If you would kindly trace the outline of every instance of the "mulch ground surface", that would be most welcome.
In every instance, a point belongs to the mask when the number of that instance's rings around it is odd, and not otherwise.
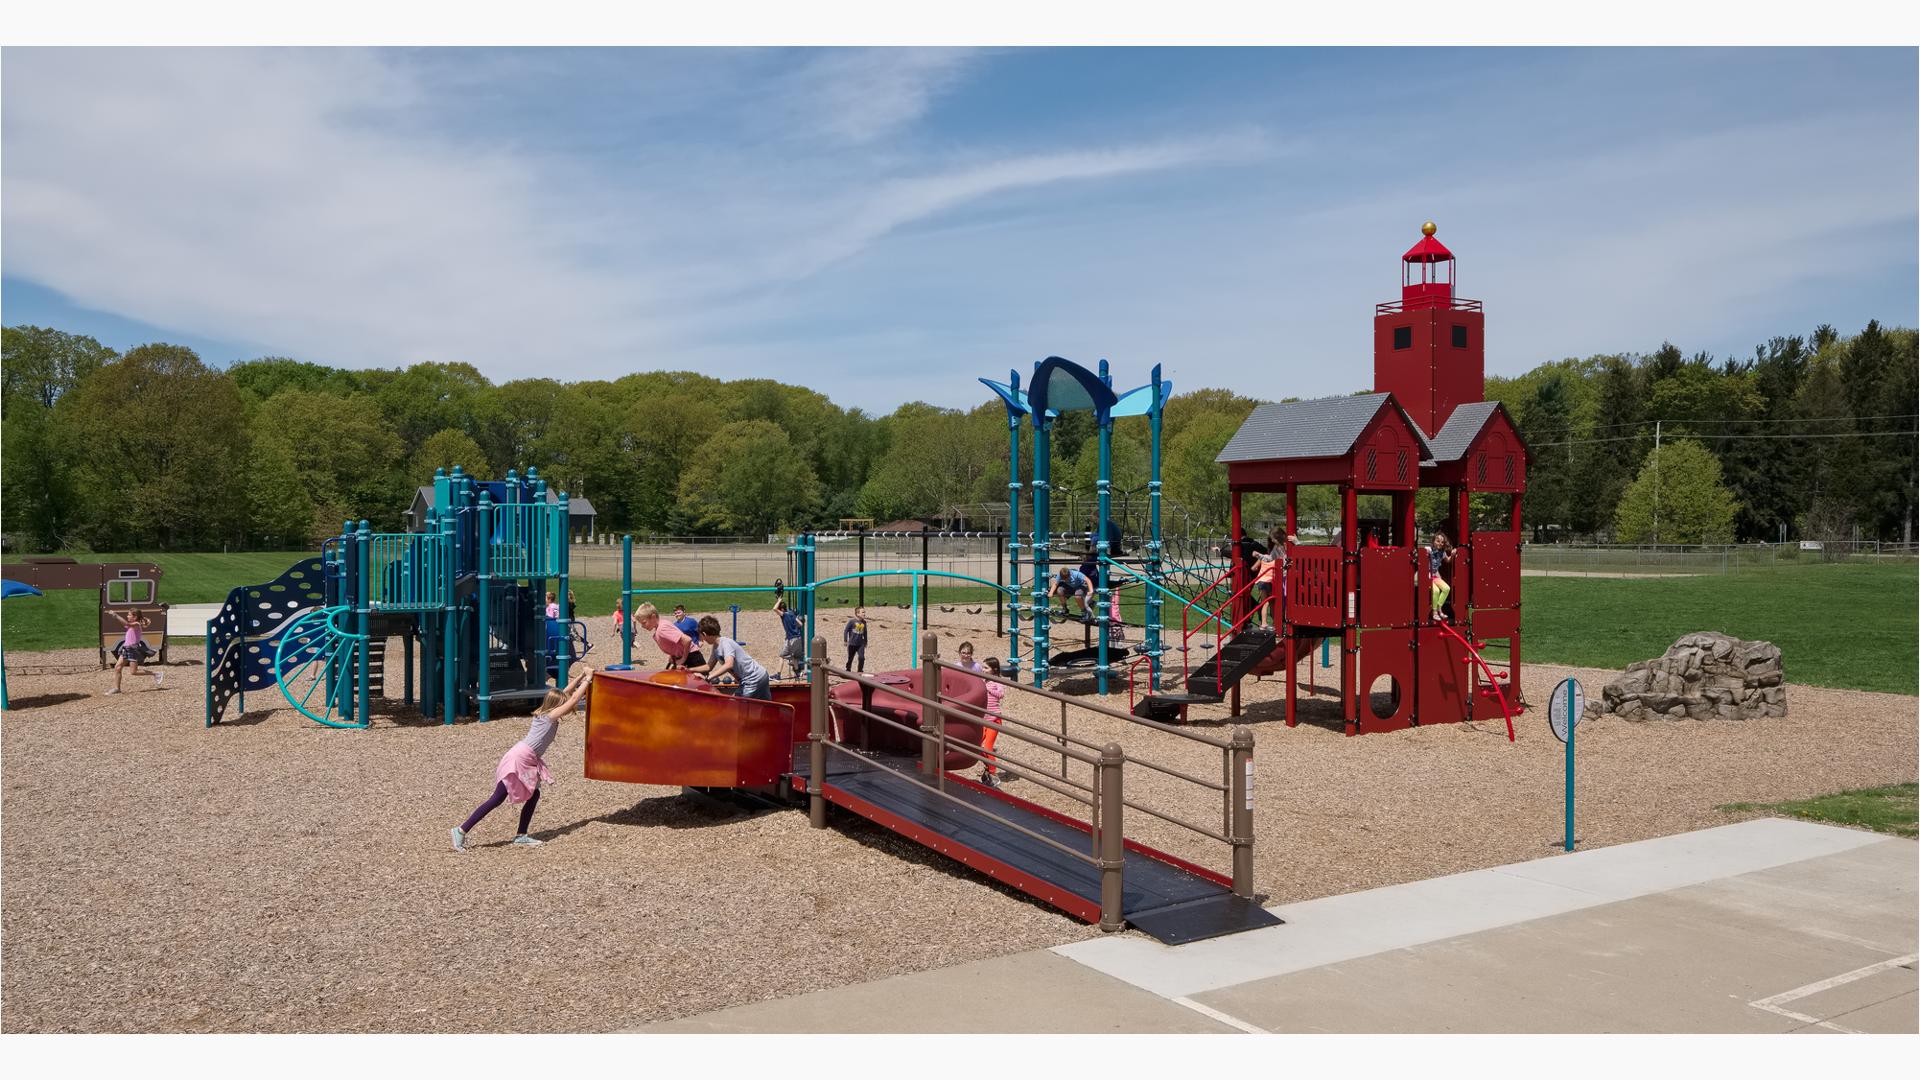
[[[7,1032],[249,1031],[446,1032],[602,1031],[1075,940],[1098,932],[845,812],[814,832],[801,811],[745,811],[683,798],[676,789],[584,780],[579,715],[567,719],[547,759],[558,781],[544,792],[532,830],[543,847],[509,847],[517,807],[503,806],[478,827],[468,853],[452,852],[447,832],[490,792],[498,757],[526,732],[524,717],[444,727],[394,710],[363,731],[324,730],[268,694],[249,696],[247,713],[206,729],[199,653],[179,647],[163,688],[132,678],[118,697],[89,650],[10,654],[0,819],[0,892],[5,950],[0,1025]],[[1562,754],[1538,707],[1521,718],[1513,745],[1498,720],[1344,738],[1331,698],[1310,699],[1296,729],[1281,723],[1279,679],[1248,684],[1243,717],[1196,708],[1193,730],[1223,738],[1239,722],[1256,734],[1256,886],[1276,902],[1304,899],[1546,856],[1561,837]],[[1603,846],[1730,822],[1719,803],[1776,801],[1915,779],[1916,698],[1790,686],[1788,717],[1756,721],[1592,722],[1578,733],[1579,844]],[[1074,709],[1071,734],[1203,777],[1221,775],[1215,748]],[[1209,828],[1221,822],[1220,794],[1130,764],[1127,798]],[[1218,869],[1229,865],[1225,845],[1129,810],[1128,836]],[[876,610],[868,670],[907,666],[908,612]],[[991,614],[936,613],[943,655],[964,639],[995,653]],[[1541,707],[1559,678],[1580,677],[1592,697],[1612,673],[1536,666],[1523,672],[1526,698]],[[776,624],[763,612],[740,617],[748,648],[766,662],[778,653]],[[1057,770],[1060,758],[1003,736],[1001,750],[1031,771]],[[1057,726],[1059,705],[1016,692],[1008,715]],[[595,619],[595,664],[619,659],[610,619]],[[1072,810],[1071,802],[1018,780],[1008,792]],[[841,616],[828,612],[820,630],[835,643]],[[659,664],[650,644],[636,643],[635,658]]]

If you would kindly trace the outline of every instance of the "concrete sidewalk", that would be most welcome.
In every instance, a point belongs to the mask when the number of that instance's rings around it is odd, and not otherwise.
[[[642,1029],[684,1032],[1771,1032],[1807,1031],[1913,1033],[1920,1029],[1915,978],[1918,847],[1910,841],[1802,822],[1763,820],[1274,908],[1286,925],[1173,948],[1132,933],[714,1012]]]

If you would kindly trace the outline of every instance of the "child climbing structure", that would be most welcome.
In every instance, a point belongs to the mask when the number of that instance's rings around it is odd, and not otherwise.
[[[1285,722],[1297,724],[1296,660],[1326,638],[1339,643],[1342,720],[1348,735],[1506,715],[1511,738],[1509,693],[1517,692],[1520,650],[1520,520],[1529,453],[1505,408],[1484,398],[1484,317],[1480,302],[1455,296],[1454,257],[1427,222],[1420,240],[1402,256],[1402,298],[1377,305],[1374,323],[1374,393],[1258,406],[1216,458],[1228,468],[1233,536],[1241,536],[1243,496],[1250,491],[1285,494],[1285,536],[1296,536],[1299,487],[1330,484],[1339,494],[1340,526],[1327,543],[1283,543],[1283,587],[1262,600],[1274,629],[1253,626],[1252,579],[1241,559],[1199,598],[1201,611],[1182,638],[1211,633],[1219,646],[1208,662],[1188,671],[1184,693],[1150,695],[1139,707],[1169,712],[1230,697],[1237,716],[1240,680],[1250,674],[1287,673]],[[1448,491],[1445,522],[1437,528],[1457,542],[1451,561],[1451,611],[1432,605],[1433,560],[1416,533],[1415,498],[1422,485]],[[1384,495],[1392,509],[1384,519],[1360,518],[1359,499]],[[1507,646],[1503,672],[1480,653],[1490,640]]]
[[[458,716],[489,720],[498,711],[531,708],[553,684],[565,685],[569,664],[587,650],[584,632],[568,611],[568,496],[551,497],[537,470],[510,471],[503,481],[478,481],[457,467],[434,474],[432,507],[418,532],[373,533],[366,522],[350,523],[313,558],[302,560],[273,582],[235,589],[208,627],[206,724],[219,724],[228,704],[272,686],[300,713],[329,727],[366,727],[376,697],[388,697],[392,686],[385,664],[388,642],[397,637],[402,645],[400,701],[450,725]],[[558,617],[548,617],[544,595],[557,593]]]

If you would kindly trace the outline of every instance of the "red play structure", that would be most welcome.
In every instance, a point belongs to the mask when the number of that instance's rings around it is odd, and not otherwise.
[[[1480,302],[1454,296],[1454,255],[1436,239],[1429,221],[1419,241],[1402,256],[1402,299],[1377,305],[1374,323],[1374,393],[1257,407],[1216,459],[1228,467],[1234,537],[1240,535],[1242,498],[1248,491],[1285,494],[1285,534],[1296,535],[1300,486],[1327,485],[1338,491],[1341,524],[1328,542],[1284,544],[1284,586],[1258,604],[1242,557],[1182,612],[1184,656],[1213,648],[1205,663],[1187,666],[1185,693],[1154,693],[1163,710],[1229,698],[1236,716],[1242,677],[1295,670],[1296,662],[1327,638],[1339,644],[1342,715],[1348,735],[1503,716],[1516,712],[1520,648],[1520,513],[1529,453],[1505,408],[1484,398],[1484,319]],[[1432,611],[1429,551],[1416,531],[1415,496],[1423,486],[1448,491],[1444,529],[1456,545],[1447,613]],[[1385,517],[1361,517],[1362,496],[1384,496],[1390,508]],[[1296,724],[1298,681],[1289,676],[1284,715],[1289,726]],[[1480,655],[1489,641],[1505,644],[1507,660],[1498,664]],[[1256,608],[1265,608],[1267,626],[1257,626]]]

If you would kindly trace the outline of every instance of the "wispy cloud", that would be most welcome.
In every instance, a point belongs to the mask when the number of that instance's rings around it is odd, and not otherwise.
[[[776,113],[805,132],[815,132],[848,144],[866,144],[887,137],[918,121],[928,112],[937,96],[957,85],[983,57],[971,49],[869,48],[818,53],[778,81],[775,93],[782,103]]]
[[[828,52],[764,72],[753,94],[712,82],[704,116],[721,129],[747,130],[765,121],[767,100],[777,100],[788,136],[771,145],[750,139],[714,146],[683,134],[660,134],[637,165],[602,170],[589,152],[493,139],[448,127],[446,91],[481,96],[484,76],[529,80],[553,74],[555,58],[502,59],[465,74],[409,66],[405,54],[340,50],[9,51],[5,73],[5,271],[52,287],[81,305],[180,330],[341,363],[388,364],[430,359],[467,359],[500,377],[549,372],[562,356],[583,375],[668,363],[775,291],[856,255],[898,229],[1001,193],[1207,164],[1248,154],[1258,140],[1246,134],[1021,154],[948,148],[920,154],[881,144],[902,137],[978,57],[955,49]],[[702,113],[700,102],[643,100],[633,112],[637,124]],[[770,55],[726,53],[714,63],[737,76],[769,65]],[[672,69],[641,84],[654,94],[671,84]]]

